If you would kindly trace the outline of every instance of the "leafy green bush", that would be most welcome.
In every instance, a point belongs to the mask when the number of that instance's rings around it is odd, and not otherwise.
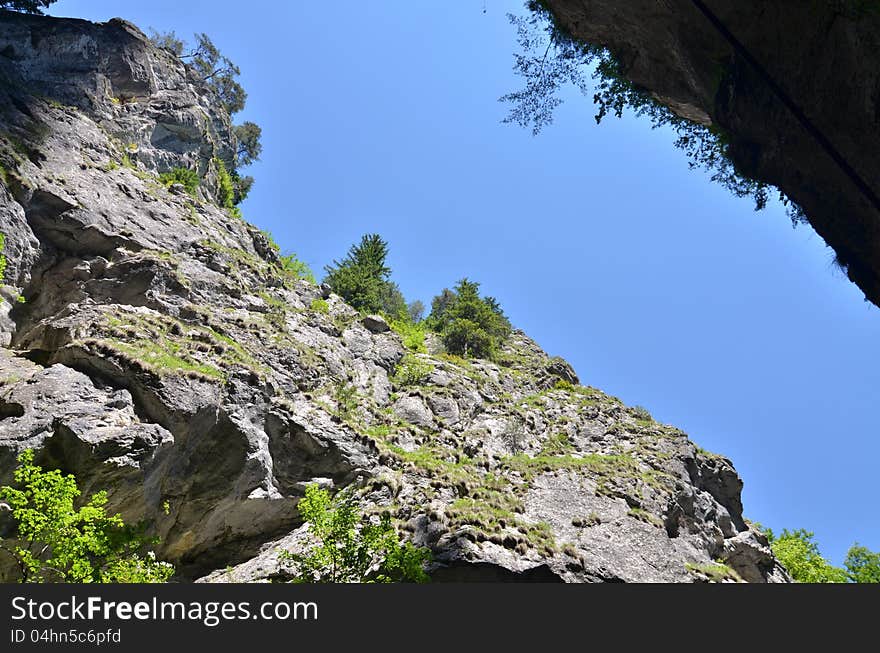
[[[269,245],[279,256],[281,270],[287,275],[299,279],[304,279],[312,283],[316,283],[315,278],[311,270],[307,264],[299,260],[295,254],[281,255],[281,249],[271,233],[267,230],[261,230],[261,234],[265,237]]]
[[[297,568],[296,583],[356,583],[425,582],[429,580],[423,566],[430,560],[430,551],[401,541],[386,512],[377,523],[360,513],[351,494],[345,491],[339,493],[334,497],[316,485],[310,485],[298,506],[300,514],[309,525],[307,530],[317,542],[306,555],[283,551],[282,558],[293,562]]]
[[[500,435],[502,440],[509,450],[512,455],[516,456],[523,452],[528,439],[528,433],[526,432],[522,418],[516,416],[506,423]]]
[[[791,531],[784,529],[779,537],[774,536],[773,532],[768,529],[766,533],[770,541],[773,552],[795,581],[801,583],[844,583],[848,581],[847,573],[842,569],[833,566],[821,555],[818,545],[813,539],[814,533],[801,529]]]
[[[422,384],[434,369],[433,365],[412,354],[406,354],[398,366],[394,375],[393,380],[397,385],[406,386],[412,386]]]
[[[323,314],[329,314],[329,305],[326,300],[320,299],[313,299],[310,305],[310,310]]]
[[[285,273],[298,279],[303,279],[312,283],[316,283],[314,275],[310,267],[304,262],[299,260],[295,254],[289,254],[280,257],[281,268]]]
[[[844,564],[851,582],[858,583],[880,583],[880,552],[873,552],[865,547],[854,544],[848,551]]]
[[[334,386],[333,398],[337,406],[338,415],[345,420],[349,419],[358,407],[357,390],[352,384],[345,382],[339,382]]]
[[[539,456],[564,456],[573,453],[575,448],[569,436],[565,433],[558,433],[551,436],[543,443]]]
[[[191,196],[195,196],[200,183],[200,177],[196,171],[189,169],[180,167],[176,167],[170,171],[160,174],[160,180],[167,188],[174,184],[181,184]]]
[[[15,540],[0,540],[0,549],[12,557],[18,570],[21,582],[60,582],[143,583],[166,582],[175,571],[170,564],[157,561],[152,551],[142,555],[138,552],[147,544],[133,528],[125,525],[119,514],[106,515],[107,494],[103,491],[96,493],[78,509],[73,506],[80,493],[75,478],[71,475],[64,476],[59,470],[45,471],[34,463],[34,451],[28,450],[21,453],[13,477],[16,485],[0,487],[0,500],[6,503],[16,524]]]
[[[410,351],[418,353],[428,353],[424,343],[426,332],[425,324],[412,322],[406,319],[398,319],[390,318],[389,325],[394,332],[401,336],[404,346]]]
[[[0,284],[4,281],[6,266],[7,268],[7,261],[6,257],[3,253],[5,246],[5,235],[0,231]]]
[[[650,412],[643,406],[637,405],[632,408],[631,412],[636,419],[649,422],[653,422],[653,418]]]
[[[218,184],[218,204],[223,208],[231,210],[235,208],[235,188],[232,177],[229,173],[225,164],[221,159],[215,157],[214,161],[217,172]]]
[[[458,318],[449,322],[443,329],[442,333],[444,346],[451,353],[460,355],[465,358],[491,358],[494,353],[494,343],[492,335],[477,322],[466,318]]]
[[[258,161],[262,151],[262,145],[260,141],[262,134],[262,129],[256,124],[250,121],[247,121],[242,124],[234,127],[234,132],[237,142],[237,166],[246,166]]]
[[[410,322],[416,324],[422,321],[424,317],[425,305],[419,300],[415,300],[407,305],[407,311],[408,317]]]
[[[510,324],[497,301],[491,297],[480,298],[479,293],[479,284],[465,279],[460,280],[453,291],[446,289],[432,301],[432,311],[427,323],[441,334],[444,345],[449,353],[465,357],[492,358],[500,345],[510,332]]]
[[[372,313],[383,312],[396,319],[406,312],[406,304],[397,286],[389,279],[391,270],[386,263],[388,252],[388,243],[377,234],[368,234],[363,236],[358,244],[352,246],[344,259],[334,261],[332,265],[326,267],[325,282],[350,305],[363,312]]]
[[[844,568],[835,567],[821,555],[818,544],[814,540],[814,533],[803,529],[791,531],[784,529],[778,538],[771,529],[765,529],[756,523],[757,528],[764,531],[768,538],[773,552],[795,581],[801,583],[880,583],[880,552],[873,552],[863,546],[855,544],[850,548],[844,562]]]

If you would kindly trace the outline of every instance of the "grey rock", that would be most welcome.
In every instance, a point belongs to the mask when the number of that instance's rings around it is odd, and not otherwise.
[[[451,398],[441,395],[431,395],[428,399],[428,403],[432,412],[438,417],[445,421],[449,425],[457,424],[460,420],[460,412],[457,403]]]
[[[367,315],[360,321],[371,333],[384,333],[390,330],[390,327],[384,318],[378,315]]]
[[[575,385],[579,384],[579,379],[571,365],[566,361],[559,357],[552,357],[547,366],[547,372],[552,376],[569,383]]]
[[[416,396],[405,396],[398,399],[393,405],[394,413],[401,419],[408,423],[427,428],[433,427],[433,418],[431,413],[426,407],[421,398]]]

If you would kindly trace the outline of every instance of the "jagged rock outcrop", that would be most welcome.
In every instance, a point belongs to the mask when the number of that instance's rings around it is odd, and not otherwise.
[[[739,478],[728,460],[701,451],[679,430],[655,422],[596,389],[580,386],[571,365],[547,355],[522,332],[514,332],[496,362],[448,357],[430,336],[422,353],[409,351],[381,317],[360,315],[327,289],[289,276],[265,235],[215,203],[213,161],[234,150],[228,116],[178,59],[153,47],[135,27],[118,20],[101,24],[0,13],[0,165],[0,232],[6,235],[7,267],[0,323],[7,348],[0,351],[0,483],[9,481],[17,452],[36,448],[39,461],[73,472],[87,492],[108,487],[111,507],[129,520],[145,520],[161,541],[158,552],[176,564],[182,579],[255,580],[286,578],[292,573],[278,552],[304,544],[297,503],[309,483],[356,488],[366,510],[391,512],[409,538],[434,550],[434,580],[593,581],[690,581],[721,577],[759,582],[787,580],[762,536],[743,519]],[[196,197],[158,182],[157,174],[174,166],[198,168],[204,179]],[[396,374],[402,362],[425,371],[421,376]]]
[[[700,124],[721,126],[729,136],[731,157],[746,175],[777,186],[803,208],[812,226],[836,252],[837,260],[870,301],[880,306],[880,169],[880,88],[880,14],[875,3],[852,0],[783,1],[741,0],[665,0],[541,0],[563,29],[584,42],[608,47],[620,61],[627,76],[675,112]],[[755,66],[746,61],[750,55],[815,130],[807,129]],[[703,5],[744,48],[739,52],[696,5]],[[823,138],[845,164],[841,166],[823,145]]]

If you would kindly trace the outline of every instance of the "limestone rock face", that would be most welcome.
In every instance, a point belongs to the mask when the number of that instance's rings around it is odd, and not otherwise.
[[[701,452],[678,429],[646,420],[600,390],[582,386],[568,363],[548,356],[523,333],[515,331],[494,362],[443,357],[432,337],[419,360],[430,368],[419,384],[402,386],[394,372],[407,352],[400,337],[379,317],[364,318],[327,289],[288,276],[265,235],[214,203],[212,160],[234,151],[228,114],[174,56],[153,47],[136,28],[120,20],[99,24],[0,13],[0,163],[3,167],[0,220],[8,263],[0,315],[0,483],[9,482],[18,452],[35,448],[38,461],[75,474],[86,493],[108,488],[111,508],[130,521],[145,520],[160,541],[157,553],[176,564],[182,580],[264,580],[290,577],[280,551],[303,546],[305,529],[296,507],[308,484],[354,488],[366,511],[390,511],[406,537],[433,549],[435,580],[696,581],[719,559],[727,576],[756,582],[788,580],[761,536],[743,520],[739,478],[728,460]],[[157,174],[176,165],[198,169],[204,177],[197,197],[159,183]]]
[[[759,73],[690,0],[545,0],[560,26],[580,40],[609,48],[622,63],[627,76],[676,113],[702,124],[721,126],[729,136],[729,153],[739,169],[753,178],[778,186],[805,210],[811,224],[837,254],[837,258],[869,300],[880,306],[880,162],[875,154],[880,148],[880,13],[865,3],[743,0],[716,0],[704,3],[813,127],[808,131]],[[838,163],[822,144],[823,139],[845,164]]]

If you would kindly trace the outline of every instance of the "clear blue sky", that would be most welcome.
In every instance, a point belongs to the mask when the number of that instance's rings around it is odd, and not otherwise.
[[[572,361],[583,382],[649,409],[658,420],[682,427],[700,446],[730,456],[743,478],[746,516],[774,528],[803,527],[814,530],[824,553],[838,565],[853,540],[880,550],[877,407],[880,403],[880,313],[831,265],[832,253],[808,226],[793,230],[780,206],[755,214],[749,201],[734,199],[699,172],[689,171],[670,134],[632,117],[595,124],[590,100],[571,94],[551,127],[537,137],[517,127],[500,123],[506,108],[495,100],[520,85],[511,68],[516,37],[504,14],[522,8],[517,0],[481,0],[288,2],[211,0],[60,0],[51,13],[103,21],[121,14],[144,29],[175,30],[183,37],[204,30],[240,68],[250,102],[238,120],[252,119],[264,127],[263,160],[250,170],[258,181],[244,208],[246,219],[272,232],[284,249],[295,252],[318,272],[365,232],[379,232],[391,243],[394,277],[408,298],[428,302],[435,293],[464,276],[483,282],[484,291],[498,298],[513,321],[551,353]]]

